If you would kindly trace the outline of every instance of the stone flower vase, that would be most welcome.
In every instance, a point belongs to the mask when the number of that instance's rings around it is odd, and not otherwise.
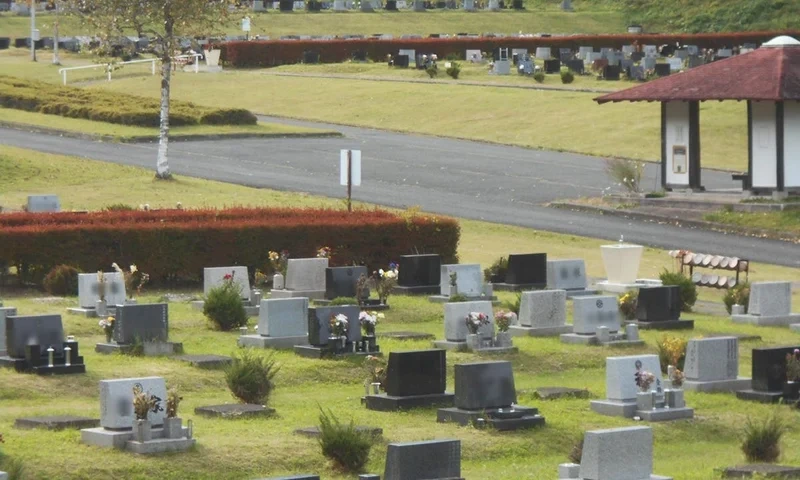
[[[496,334],[495,345],[498,347],[512,347],[512,341],[510,333],[507,331],[503,332],[499,332]]]
[[[96,313],[98,317],[103,317],[107,316],[108,312],[107,308],[107,304],[105,300],[97,300],[96,303]]]
[[[147,442],[152,440],[152,428],[150,420],[138,420],[134,420],[133,429],[133,440],[139,442]]]
[[[469,350],[479,350],[481,346],[481,339],[479,334],[471,334],[471,333],[466,336],[466,343]]]
[[[783,394],[783,398],[786,400],[796,400],[800,399],[800,382],[796,381],[788,381],[784,383]]]
[[[184,437],[182,425],[182,419],[178,417],[168,417],[164,419],[164,437],[170,439],[178,439]]]
[[[670,408],[685,408],[684,390],[680,389],[673,388],[664,390],[666,406]]]
[[[106,343],[112,343],[113,331],[107,330],[106,332],[105,330]]]
[[[280,290],[284,289],[285,287],[285,281],[284,277],[281,273],[277,273],[273,275],[273,289]]]
[[[637,392],[637,410],[654,410],[656,402],[655,396],[655,392],[651,391],[647,392]]]
[[[257,289],[252,289],[250,293],[250,304],[253,306],[259,306],[263,295],[261,290]]]

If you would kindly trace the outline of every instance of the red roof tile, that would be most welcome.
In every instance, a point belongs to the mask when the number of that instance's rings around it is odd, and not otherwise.
[[[788,37],[780,37],[775,45],[766,44],[757,50],[690,69],[686,71],[650,81],[638,86],[595,98],[598,103],[629,101],[693,101],[716,100],[752,100],[771,101],[800,100],[800,46],[790,41],[779,41]]]

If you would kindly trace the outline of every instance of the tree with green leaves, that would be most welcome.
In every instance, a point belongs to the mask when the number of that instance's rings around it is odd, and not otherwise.
[[[170,93],[171,72],[175,53],[180,50],[180,38],[191,37],[202,37],[220,34],[223,25],[236,10],[235,0],[71,0],[71,12],[79,17],[84,25],[90,28],[101,40],[100,53],[106,53],[110,51],[113,40],[132,33],[141,37],[146,36],[151,38],[151,48],[161,61],[161,97],[159,143],[156,166],[156,178],[166,179],[171,177],[168,160]]]

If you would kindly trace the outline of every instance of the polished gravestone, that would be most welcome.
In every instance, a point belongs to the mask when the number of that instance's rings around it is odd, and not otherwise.
[[[364,345],[362,341],[362,330],[359,320],[360,307],[355,306],[320,306],[308,308],[308,345],[294,345],[295,354],[309,358],[317,358],[354,355],[382,355],[379,348],[376,344],[374,351],[366,351],[360,347]],[[330,317],[343,313],[348,318],[348,326],[343,345],[339,343],[340,339],[331,338]]]
[[[257,334],[247,334],[239,337],[238,342],[240,346],[263,348],[290,349],[297,345],[305,345],[309,343],[308,337],[309,299],[305,298],[281,298],[277,299],[262,299],[259,311]]]
[[[29,372],[41,375],[85,373],[85,366],[79,352],[78,343],[73,341],[65,341],[61,315],[35,315],[33,316],[9,316],[5,318],[6,348],[7,355],[0,358],[0,366],[12,368],[19,372]],[[51,347],[53,352],[48,352]],[[50,358],[52,353],[52,362]]]
[[[78,274],[78,307],[68,308],[67,312],[71,314],[82,315],[88,317],[97,317],[97,303],[100,298],[100,287],[97,274],[93,273],[91,274]],[[112,310],[119,304],[124,304],[126,300],[126,294],[124,278],[123,274],[118,272],[104,272],[105,285],[103,292],[107,307]]]
[[[520,305],[518,320],[518,324],[510,327],[509,332],[515,336],[555,336],[573,331],[573,327],[566,324],[566,306],[567,292],[563,290],[543,290],[543,291],[521,292]]]
[[[639,346],[644,345],[644,341],[638,338],[638,327],[632,326],[636,331],[635,337],[628,334],[630,328],[626,326],[625,333],[622,332],[617,297],[606,295],[589,295],[573,298],[573,332],[560,335],[561,343],[592,345],[621,346]]]
[[[328,267],[326,270],[326,288],[325,299],[330,300],[340,297],[356,297],[356,285],[361,275],[368,276],[367,268],[363,266],[354,266],[352,267]]]
[[[433,440],[417,442],[395,443],[388,444],[383,480],[413,480],[442,479],[455,480],[461,478],[461,445],[460,440]]]
[[[422,254],[420,255],[405,255],[400,257],[398,271],[398,283],[394,290],[397,293],[414,294],[435,294],[440,292],[440,279],[441,257],[437,254]]]
[[[499,431],[507,431],[544,425],[546,419],[538,414],[538,409],[516,405],[517,397],[511,363],[506,361],[494,361],[457,364],[454,371],[455,381],[455,407],[438,409],[437,421],[441,423],[448,422],[455,422],[463,426],[470,425],[477,427],[491,427]]]
[[[547,260],[547,288],[555,290],[566,290],[568,298],[584,295],[596,295],[598,291],[588,290],[588,283],[586,274],[585,263],[583,259],[566,259],[562,260]]]
[[[684,367],[685,380],[683,384],[683,389],[704,392],[729,392],[751,388],[751,379],[739,377],[739,339],[733,336],[725,337],[690,339],[687,345]]]
[[[736,314],[731,316],[733,323],[746,323],[764,326],[789,325],[800,323],[800,314],[791,312],[791,302],[792,298],[791,287],[791,282],[786,281],[782,282],[755,282],[751,284],[747,314]],[[791,328],[797,331],[797,326]]]
[[[547,253],[532,253],[530,254],[510,254],[508,258],[508,267],[504,277],[497,277],[493,276],[491,280],[495,290],[504,291],[515,291],[537,289],[541,289],[547,286]]]
[[[786,355],[791,353],[800,346],[780,347],[758,348],[752,349],[752,381],[750,389],[736,391],[737,398],[747,400],[754,400],[766,403],[778,402],[783,396],[784,383],[786,382]]]
[[[301,297],[308,298],[313,300],[325,298],[326,288],[326,270],[330,264],[328,258],[301,258],[299,259],[289,259],[287,263],[287,270],[284,289],[273,289],[270,294],[272,299],[279,298],[286,298]]]
[[[174,357],[175,360],[184,361],[195,367],[203,369],[213,369],[224,368],[232,363],[232,357],[209,354],[197,354],[195,355],[183,355]]]
[[[365,395],[365,404],[368,410],[389,411],[431,406],[448,406],[453,404],[454,394],[446,392],[446,352],[442,350],[423,350],[418,351],[390,352],[388,360],[386,376],[385,394]]]
[[[268,416],[274,414],[274,409],[263,405],[251,404],[223,404],[221,405],[203,406],[194,408],[195,414],[211,417],[234,418]]]
[[[168,303],[154,304],[117,305],[112,337],[113,342],[104,342],[96,344],[95,352],[107,354],[118,352],[125,353],[133,351],[137,345],[141,345],[144,356],[157,356],[179,354],[183,352],[183,343],[172,342],[168,340],[169,336]]]
[[[680,320],[682,303],[680,287],[673,285],[668,286],[657,286],[641,288],[638,294],[636,314],[636,322],[640,329],[668,330],[679,329],[694,329],[694,320]]]

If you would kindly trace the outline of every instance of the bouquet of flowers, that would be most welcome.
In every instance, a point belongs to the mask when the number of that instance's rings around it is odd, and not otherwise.
[[[338,337],[346,336],[347,332],[349,323],[348,319],[346,315],[339,313],[341,314],[331,315],[329,322],[330,326],[331,335]]]
[[[100,301],[105,301],[105,295],[107,280],[103,271],[97,271],[98,287],[98,293]]]
[[[103,330],[106,336],[107,340],[110,340],[113,333],[115,318],[109,315],[108,317],[99,321],[99,325]]]
[[[316,257],[319,258],[330,258],[332,254],[332,250],[330,247],[324,246],[319,248],[318,247]]]
[[[655,375],[651,373],[644,370],[638,370],[635,374],[635,378],[636,384],[640,389],[641,391],[646,393],[650,391],[650,387],[655,380]]]
[[[385,303],[394,288],[397,284],[398,272],[398,263],[391,262],[387,270],[380,269],[373,273],[376,289],[378,295],[381,303]]]
[[[289,254],[288,250],[284,250],[279,253],[275,251],[269,251],[268,255],[271,267],[275,273],[280,273],[285,276],[288,264]]]
[[[111,263],[114,270],[123,276],[127,292],[129,296],[135,289],[139,296],[143,287],[149,280],[149,274],[139,271],[135,264],[129,266],[129,271],[126,271],[119,267],[117,263]]]
[[[262,287],[267,284],[268,280],[268,278],[266,274],[259,269],[256,269],[254,276],[254,285],[257,287]]]
[[[507,332],[510,326],[516,321],[517,315],[513,312],[502,310],[495,313],[495,323],[497,327],[500,332]]]
[[[481,326],[490,324],[489,317],[485,314],[478,312],[470,312],[466,317],[465,321],[468,329],[471,334],[477,334]]]
[[[685,377],[684,373],[680,370],[675,367],[670,377],[672,387],[676,388],[680,388],[683,384]]]
[[[800,381],[800,349],[794,349],[793,353],[787,353],[786,358],[786,373],[787,381]]]
[[[619,306],[619,310],[626,320],[632,320],[636,318],[636,313],[638,298],[638,292],[628,292],[619,297],[618,302]]]
[[[359,315],[359,320],[362,327],[366,335],[374,335],[376,325],[379,319],[385,318],[384,314],[373,311],[369,312],[363,311]]]

